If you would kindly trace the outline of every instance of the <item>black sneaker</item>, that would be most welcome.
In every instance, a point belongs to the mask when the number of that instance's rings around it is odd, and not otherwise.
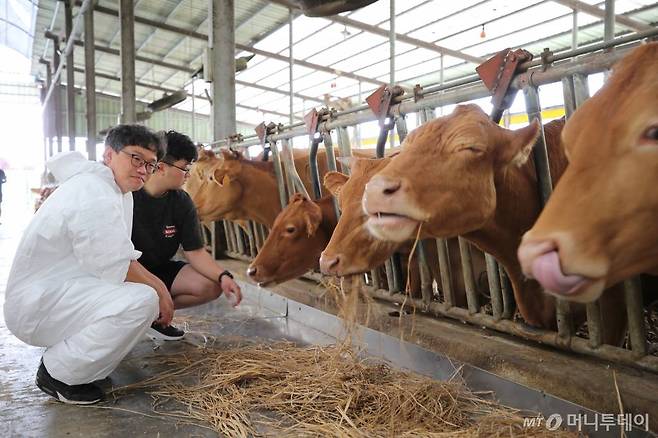
[[[50,395],[59,401],[70,404],[93,404],[101,401],[104,397],[103,391],[97,386],[93,384],[68,385],[60,381],[55,379],[49,374],[42,361],[41,361],[36,378],[36,385],[44,392]]]
[[[152,339],[159,340],[174,341],[182,339],[186,333],[184,331],[176,327],[171,325],[167,326],[163,326],[154,322],[145,334]]]

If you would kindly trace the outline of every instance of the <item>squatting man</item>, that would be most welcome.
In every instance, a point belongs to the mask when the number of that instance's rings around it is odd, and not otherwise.
[[[165,143],[149,129],[139,125],[119,125],[108,131],[102,163],[88,161],[79,152],[67,152],[51,158],[46,165],[60,184],[37,212],[28,226],[18,247],[8,279],[4,309],[5,322],[10,331],[25,343],[46,348],[37,372],[36,383],[41,390],[63,402],[78,404],[91,404],[103,399],[103,390],[92,382],[106,378],[155,323],[160,331],[169,326],[175,309],[175,302],[166,284],[137,261],[141,255],[135,248],[131,240],[133,217],[133,192],[141,189],[150,176],[161,168],[159,161],[166,156]],[[215,280],[225,294],[234,294],[236,305],[241,299],[240,289],[229,275],[219,275]],[[219,271],[196,270],[192,261],[192,270],[206,277]],[[173,156],[166,166],[182,164],[180,157]],[[177,188],[172,185],[155,196]]]

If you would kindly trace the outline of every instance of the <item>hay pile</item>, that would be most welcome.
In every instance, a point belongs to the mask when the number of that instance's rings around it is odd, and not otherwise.
[[[279,436],[333,436],[356,437],[391,436],[411,437],[416,436],[494,437],[501,436],[555,436],[556,432],[550,432],[543,428],[523,429],[523,419],[510,409],[501,407],[471,392],[458,381],[440,382],[421,376],[395,370],[384,364],[360,359],[343,347],[297,347],[290,343],[279,343],[271,345],[250,345],[224,350],[197,349],[193,352],[161,357],[172,370],[135,385],[124,387],[121,392],[145,387],[158,401],[157,406],[169,398],[179,402],[183,409],[158,411],[163,414],[208,424],[219,433],[233,437],[259,435],[259,425]]]

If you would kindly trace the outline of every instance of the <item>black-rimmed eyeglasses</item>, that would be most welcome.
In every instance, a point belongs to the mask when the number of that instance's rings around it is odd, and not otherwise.
[[[163,163],[176,168],[184,172],[185,176],[189,176],[190,172],[190,170],[191,169],[187,168],[180,167],[172,163],[164,161]]]
[[[144,166],[147,173],[151,174],[155,173],[158,168],[158,165],[156,161],[152,162],[148,162],[136,154],[133,154],[122,150],[119,152],[123,152],[131,157],[131,163],[134,167],[139,168]]]

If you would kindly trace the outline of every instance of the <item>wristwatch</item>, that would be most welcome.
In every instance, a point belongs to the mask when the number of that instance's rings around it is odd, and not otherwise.
[[[228,270],[224,270],[219,276],[218,278],[218,282],[221,286],[222,277],[225,276],[227,276],[232,279],[234,279],[234,278],[233,274],[229,271]]]

